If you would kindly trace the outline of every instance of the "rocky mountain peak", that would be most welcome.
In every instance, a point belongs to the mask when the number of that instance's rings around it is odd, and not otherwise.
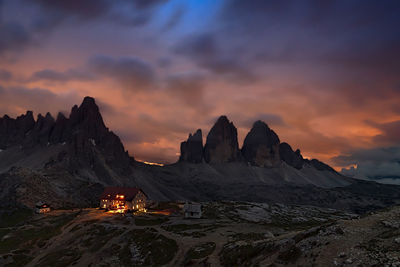
[[[43,122],[50,123],[55,123],[55,121],[52,115],[51,115],[48,111],[44,117],[40,112],[37,117],[36,124],[41,123],[45,123]],[[35,126],[36,128],[36,125]]]
[[[237,134],[237,130],[233,123],[229,121],[226,116],[221,116],[214,125],[209,132],[204,150],[204,158],[207,163],[220,163],[236,161],[241,159],[240,152],[238,146]]]
[[[201,142],[202,144],[202,133],[201,129],[199,129],[192,135],[193,134],[189,134],[189,136],[188,140],[193,141]]]
[[[54,122],[55,121],[53,117],[50,112],[47,112],[45,116],[45,119],[48,121],[53,121]]]
[[[81,107],[91,107],[97,109],[99,108],[97,106],[94,98],[89,96],[85,96],[82,102]]]
[[[65,117],[63,113],[59,112],[52,131],[50,138],[50,142],[53,143],[58,143],[66,141],[70,139],[71,133],[71,128],[69,124],[69,120]]]
[[[48,112],[44,118],[40,113],[38,114],[36,122],[33,128],[25,145],[28,145],[33,146],[38,143],[42,144],[46,144],[50,142],[49,139],[55,123],[54,119],[49,112]]]
[[[21,144],[26,135],[34,128],[35,122],[32,111],[28,111],[24,114],[19,116],[15,119],[11,118],[7,115],[3,116],[0,126],[0,148],[5,148],[17,144]]]
[[[59,112],[57,116],[56,122],[58,122],[63,121],[67,119],[63,113],[61,112]]]
[[[188,140],[181,143],[180,152],[181,150],[180,159],[178,160],[194,163],[201,163],[203,159],[203,146],[202,133],[201,129],[198,129],[193,135],[189,134]]]
[[[25,115],[21,115],[17,117],[16,122],[16,126],[20,132],[21,134],[25,134],[27,132],[31,129],[32,129],[35,124],[35,122],[32,111],[27,111]]]
[[[269,128],[265,122],[259,120],[254,123],[250,131],[245,138],[244,143],[242,149],[242,153],[245,159],[253,165],[264,167],[270,167],[275,165],[280,162],[279,151],[279,146],[280,142],[279,138],[275,132]]]
[[[72,109],[69,120],[72,128],[76,128],[76,131],[80,132],[86,136],[83,138],[91,138],[97,141],[99,141],[109,132],[105,125],[102,116],[96,103],[93,97],[85,97],[83,101],[79,107],[75,105]]]

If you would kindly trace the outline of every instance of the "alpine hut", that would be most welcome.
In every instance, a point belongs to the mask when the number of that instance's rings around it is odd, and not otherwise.
[[[201,218],[202,215],[201,204],[197,203],[192,203],[186,202],[184,205],[183,209],[184,213],[184,217],[187,218]]]
[[[103,192],[100,198],[100,208],[108,210],[116,210],[120,212],[132,211],[136,210],[141,211],[145,210],[146,203],[147,199],[147,195],[140,189],[135,187],[106,187]]]
[[[48,205],[48,204],[41,201],[40,201],[36,203],[35,212],[39,214],[42,213],[46,213],[50,212],[51,208],[50,209],[50,205]]]

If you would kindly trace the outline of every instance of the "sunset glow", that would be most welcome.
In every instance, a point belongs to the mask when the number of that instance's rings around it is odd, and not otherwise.
[[[399,8],[395,0],[378,7],[364,5],[362,1],[329,2],[317,6],[293,1],[276,2],[267,4],[263,1],[188,1],[184,0],[152,1],[148,4],[128,4],[123,1],[99,1],[94,9],[88,2],[78,9],[64,1],[1,1],[1,22],[0,39],[9,36],[8,41],[0,41],[0,113],[16,117],[29,109],[34,111],[35,115],[49,111],[55,116],[60,111],[67,115],[71,106],[80,102],[83,96],[89,95],[96,98],[108,127],[120,136],[125,147],[131,155],[147,164],[161,165],[175,162],[179,155],[179,145],[190,133],[201,127],[205,137],[217,117],[223,114],[233,121],[238,129],[239,146],[255,119],[264,120],[281,138],[311,158],[317,158],[337,168],[351,165],[334,159],[339,156],[351,154],[357,150],[386,146],[397,146],[400,140],[400,127],[391,125],[400,125],[399,54],[400,34],[397,25]]]

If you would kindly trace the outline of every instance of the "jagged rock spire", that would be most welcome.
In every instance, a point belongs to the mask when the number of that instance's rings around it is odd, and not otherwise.
[[[211,129],[208,135],[204,150],[204,158],[207,163],[222,163],[226,162],[239,161],[241,158],[240,152],[238,146],[237,134],[237,130],[233,123],[229,121],[226,116],[221,116],[214,125]]]
[[[180,151],[181,149],[180,161],[184,161],[194,163],[201,163],[203,159],[203,144],[202,133],[201,129],[198,129],[193,135],[189,134],[188,140],[181,143]]]
[[[284,142],[280,144],[279,149],[280,156],[281,160],[285,162],[289,165],[297,169],[301,169],[302,168],[304,164],[304,160],[301,154],[299,148],[295,151],[292,150],[291,146],[287,143]]]
[[[249,162],[253,165],[264,167],[270,167],[274,166],[280,162],[279,151],[279,146],[280,142],[279,138],[274,131],[269,128],[267,124],[262,121],[256,121],[250,131],[245,138],[244,143],[242,149],[242,154],[245,160]]]
[[[25,137],[33,128],[35,124],[35,120],[34,120],[32,111],[27,111],[26,114],[18,116],[16,119],[11,118],[7,115],[4,115],[0,122],[0,148],[6,148],[6,147],[22,143]]]

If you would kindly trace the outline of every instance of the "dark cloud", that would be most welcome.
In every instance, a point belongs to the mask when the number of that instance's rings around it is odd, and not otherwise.
[[[224,75],[238,82],[250,82],[255,80],[255,76],[239,57],[239,54],[234,54],[225,47],[223,48],[219,46],[217,39],[213,34],[207,33],[208,34],[203,34],[188,36],[175,46],[173,50],[177,54],[183,55],[193,61],[199,66],[217,75]]]
[[[10,51],[14,52],[22,50],[30,44],[32,40],[31,34],[27,31],[23,25],[16,23],[4,23],[0,21],[0,56]]]
[[[384,123],[379,123],[371,121],[366,121],[367,124],[376,128],[380,130],[382,133],[376,136],[374,136],[372,140],[378,144],[385,144],[387,145],[400,144],[400,120],[396,121],[395,121]]]
[[[363,149],[355,150],[346,155],[338,156],[332,159],[337,164],[342,166],[351,164],[356,165],[351,167],[342,169],[342,174],[352,177],[363,179],[367,179],[385,183],[395,183],[400,184],[400,147],[377,147],[379,148],[367,149]]]
[[[157,61],[158,66],[162,68],[167,68],[171,66],[172,65],[172,61],[171,58],[167,57],[161,57],[163,58],[159,58]]]
[[[292,0],[283,1],[275,0],[256,0],[250,1],[233,0],[226,1],[221,13],[221,19],[236,26],[235,30],[243,30],[250,34],[253,31],[259,31],[260,28],[276,27],[277,25],[281,30],[289,25],[297,25],[304,28],[311,28],[321,34],[334,34],[340,31],[344,33],[347,31],[364,27],[376,27],[395,19],[398,13],[399,7],[398,1],[394,0],[387,0],[379,2],[373,0],[327,1],[309,0],[300,2]]]
[[[355,150],[350,152],[345,155],[341,155],[333,158],[333,162],[337,164],[342,166],[354,164],[358,164],[361,162],[373,162],[377,163],[392,162],[400,162],[400,147],[381,147],[369,149],[361,149]]]
[[[241,120],[238,120],[238,126],[242,127],[251,128],[253,125],[255,121],[259,120],[263,121],[269,125],[269,127],[274,126],[286,126],[286,124],[281,116],[277,114],[269,113],[261,113],[249,118],[247,117]]]
[[[186,10],[184,6],[180,6],[175,9],[174,10],[172,14],[164,26],[163,25],[162,31],[166,31],[170,30],[176,26],[181,20]]]
[[[79,81],[89,81],[94,80],[94,76],[86,72],[71,69],[64,72],[61,72],[49,69],[43,69],[45,70],[38,71],[32,74],[31,78],[28,80],[33,81],[41,81],[58,82]]]
[[[167,84],[166,89],[168,93],[181,100],[181,102],[189,107],[197,109],[204,111],[210,111],[211,109],[205,102],[204,93],[205,95],[205,80],[203,76],[198,74],[190,73],[184,73],[182,74],[177,74],[169,76],[166,81]]]
[[[153,68],[147,63],[137,58],[121,58],[115,59],[110,57],[104,56],[97,56],[90,59],[88,63],[89,67],[96,73],[115,80],[116,82],[120,83],[123,88],[133,92],[138,91],[153,89],[155,88],[155,79],[156,77]]]
[[[397,104],[399,103],[396,103],[392,105],[391,108],[392,109],[394,113],[399,114],[400,114],[400,105]]]
[[[2,22],[3,18],[3,11],[4,1],[2,0],[0,0],[0,24]]]
[[[55,114],[60,111],[70,110],[72,105],[80,102],[81,98],[75,93],[62,94],[58,95],[46,89],[37,88],[15,87],[6,88],[0,86],[0,105],[6,110],[8,110],[10,116],[15,116],[19,115],[27,110],[31,110],[35,112],[44,114],[47,112],[51,112]]]
[[[168,0],[135,0],[131,1],[137,8],[142,9],[151,8],[157,5],[168,2]]]
[[[112,1],[102,0],[90,0],[76,1],[60,0],[56,1],[48,0],[35,0],[31,1],[48,11],[54,12],[61,16],[75,16],[82,19],[90,19],[98,17],[103,16],[109,12],[112,7]]]
[[[286,66],[286,70],[299,73],[304,73],[304,79],[310,79],[314,76],[323,81],[318,90],[331,91],[341,95],[349,103],[360,105],[368,105],[369,101],[377,97],[381,99],[396,94],[393,89],[393,83],[398,81],[398,71],[400,67],[400,29],[396,26],[400,9],[400,1],[390,0],[380,2],[371,0],[329,1],[297,1],[259,0],[249,1],[233,0],[226,1],[220,13],[218,34],[224,45],[244,44],[246,51],[255,63],[251,67],[263,69],[264,73],[272,75],[277,67]],[[306,82],[315,84],[316,80]]]
[[[79,22],[79,23],[92,21],[101,22],[111,22],[124,25],[137,26],[147,23],[152,17],[156,8],[167,1],[165,0],[153,0],[149,1],[137,0],[117,0],[113,1],[105,0],[90,0],[76,1],[60,0],[56,1],[48,0],[22,0],[15,3],[25,6],[34,7],[33,9],[26,8],[18,11],[24,13],[24,24],[11,21],[4,21],[3,16],[3,12],[13,4],[0,2],[0,16],[0,55],[10,51],[18,52],[29,46],[33,41],[37,42],[41,42],[45,36],[43,33],[48,33],[64,22]],[[9,10],[16,12],[15,7],[13,7]]]
[[[12,79],[13,75],[11,72],[4,69],[0,69],[0,81],[8,81]]]
[[[167,2],[166,0],[151,0],[147,1],[143,0],[116,0],[112,1],[106,0],[89,0],[77,1],[61,0],[57,1],[47,0],[36,0],[34,1],[28,1],[28,3],[37,5],[42,11],[38,17],[34,22],[36,29],[46,30],[51,29],[58,24],[66,20],[75,19],[81,21],[85,21],[98,20],[102,19],[122,24],[137,25],[142,25],[150,20],[153,14],[153,9],[160,4]]]

